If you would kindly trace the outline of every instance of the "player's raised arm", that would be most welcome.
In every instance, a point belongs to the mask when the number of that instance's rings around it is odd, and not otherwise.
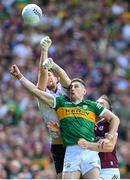
[[[103,110],[105,111],[100,115],[100,117],[105,119],[105,120],[109,122],[109,132],[107,134],[106,138],[111,139],[109,140],[113,139],[113,138],[118,131],[118,128],[120,123],[120,119],[113,113],[109,110],[107,109]]]
[[[18,65],[13,65],[11,68],[11,69],[10,73],[15,77],[20,80],[21,83],[28,91],[29,92],[31,93],[38,98],[46,103],[51,107],[55,106],[54,105],[54,97],[51,95],[45,92],[40,90],[31,82],[24,77],[21,73],[18,67],[16,66]]]
[[[70,84],[71,84],[71,80],[65,71],[58,65],[54,62],[52,58],[50,58],[46,59],[43,63],[43,67],[46,69],[53,69],[57,75],[59,78],[60,76],[60,82],[63,87],[68,88],[69,88]]]
[[[43,38],[40,43],[41,49],[41,55],[39,65],[39,72],[38,77],[37,88],[41,90],[45,90],[47,85],[48,75],[48,69],[43,68],[42,63],[43,65],[43,63],[48,57],[48,50],[51,45],[52,42],[50,38],[48,37],[50,36],[47,36]]]

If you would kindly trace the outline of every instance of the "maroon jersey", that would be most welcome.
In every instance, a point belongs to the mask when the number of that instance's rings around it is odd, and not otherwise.
[[[114,148],[113,152],[99,152],[99,156],[101,161],[101,168],[118,168],[118,161],[116,155],[116,151]],[[105,137],[105,132],[106,134],[109,130],[109,123],[104,120],[102,121],[101,121],[96,124],[95,131],[96,137],[98,142],[99,139],[101,139]]]

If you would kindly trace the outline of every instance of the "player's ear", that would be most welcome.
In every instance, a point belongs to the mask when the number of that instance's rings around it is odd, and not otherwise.
[[[84,95],[86,95],[87,91],[86,92],[86,88],[84,88]]]

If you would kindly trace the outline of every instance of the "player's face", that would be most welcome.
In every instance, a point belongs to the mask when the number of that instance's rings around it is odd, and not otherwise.
[[[52,72],[48,72],[48,77],[47,88],[51,90],[52,89],[56,87],[57,83],[57,79]]]
[[[100,104],[107,109],[110,109],[109,103],[104,99],[100,98],[95,102],[101,103]]]
[[[84,86],[79,82],[73,82],[70,87],[70,96],[72,100],[82,100],[83,99],[85,94],[86,94],[86,90]]]

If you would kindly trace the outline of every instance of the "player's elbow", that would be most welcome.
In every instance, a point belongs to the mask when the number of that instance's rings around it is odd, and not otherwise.
[[[120,121],[120,120],[117,116],[117,121],[119,127]]]
[[[110,143],[109,145],[108,143],[105,149],[105,152],[112,152],[113,151],[115,146],[114,145]]]
[[[119,125],[120,123],[120,119],[115,115],[116,124]]]
[[[108,152],[113,152],[114,148],[109,148],[105,151]]]
[[[115,144],[112,142],[107,142],[109,143],[104,143],[102,147],[101,152],[112,152],[114,149]]]

